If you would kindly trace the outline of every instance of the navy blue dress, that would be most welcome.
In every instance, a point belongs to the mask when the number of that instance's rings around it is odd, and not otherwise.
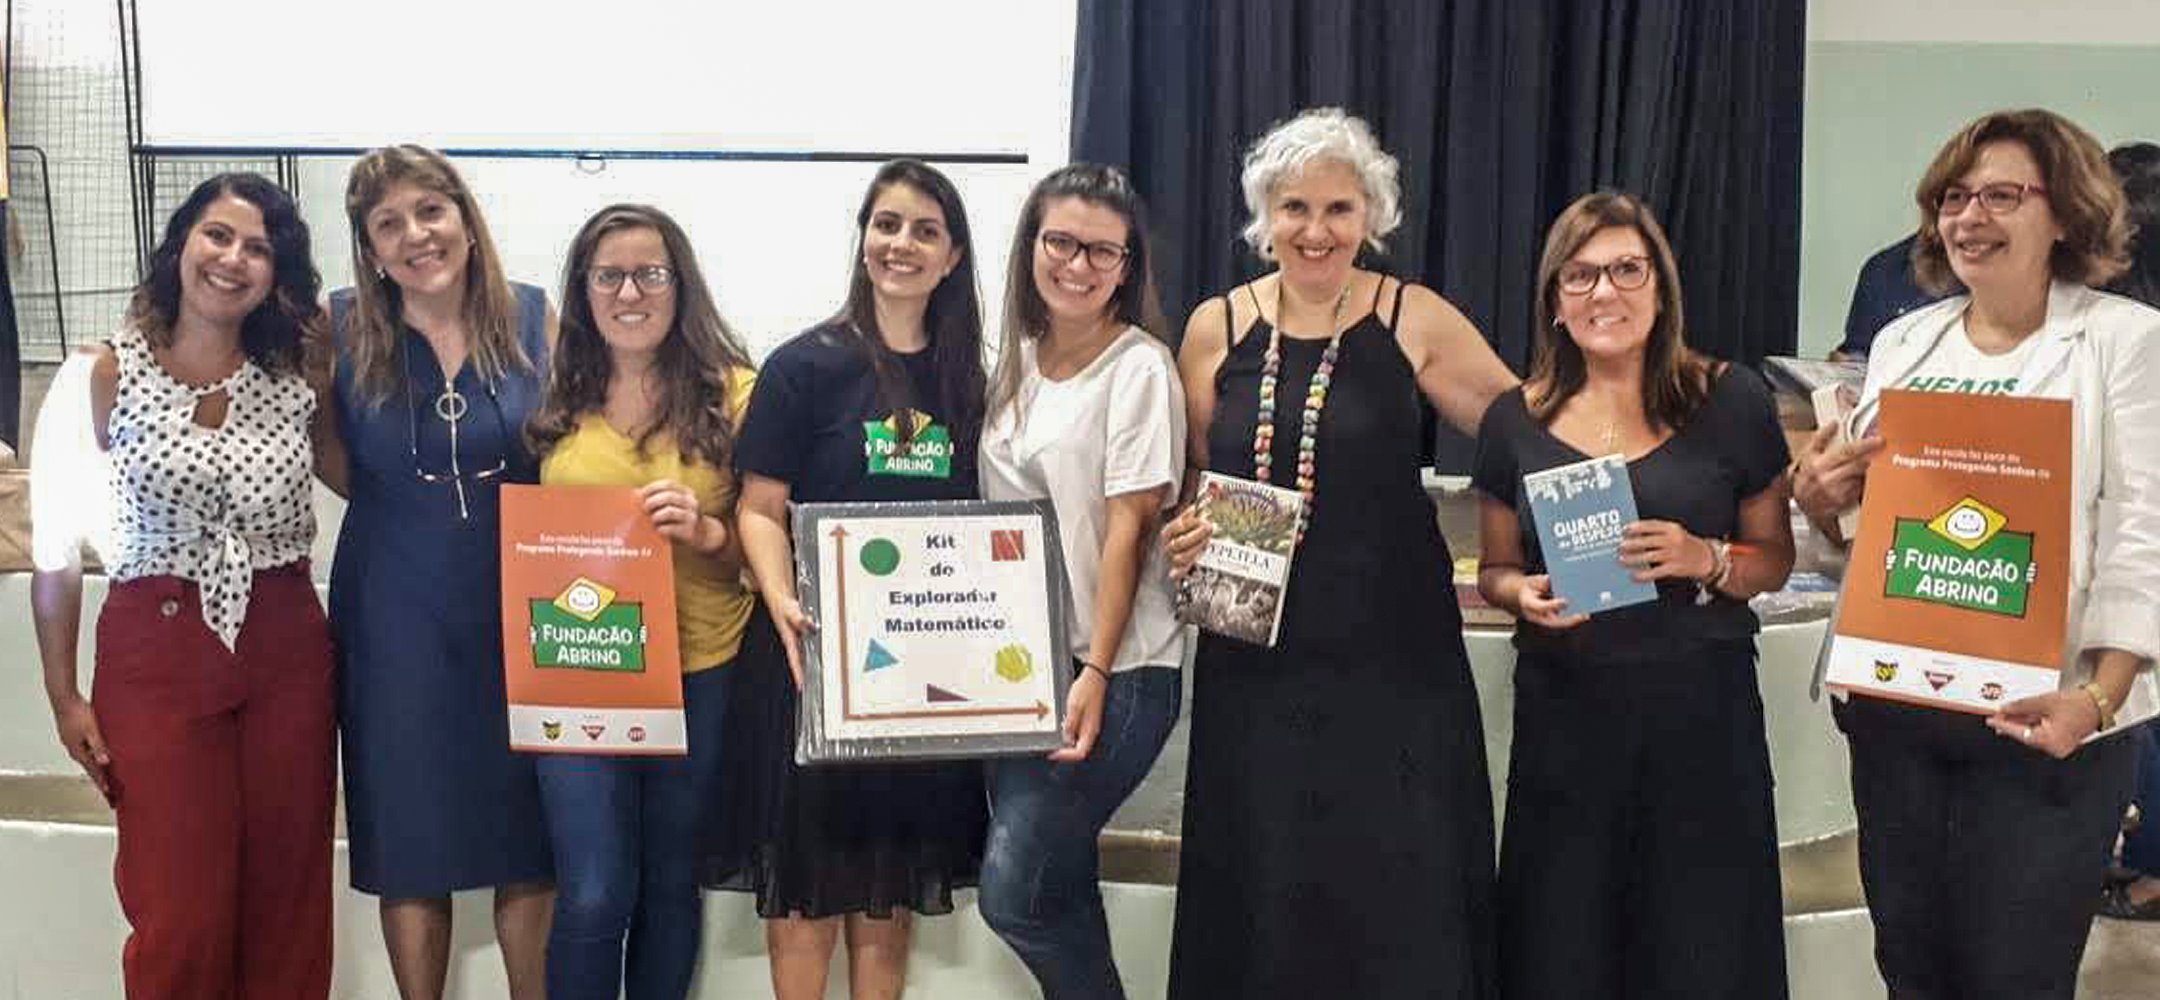
[[[352,886],[386,898],[431,897],[462,889],[552,879],[552,860],[531,759],[509,751],[500,632],[498,484],[538,482],[538,463],[523,444],[521,429],[540,399],[546,368],[545,295],[537,286],[515,285],[519,338],[534,370],[511,373],[491,388],[471,363],[457,373],[455,387],[470,402],[456,430],[466,512],[450,480],[449,426],[433,407],[445,379],[427,341],[410,328],[403,330],[404,388],[372,408],[358,397],[349,356],[341,353],[335,371],[337,418],[350,458],[350,493],[332,570],[329,610],[339,656],[341,745]],[[353,301],[349,288],[331,295],[333,322],[342,328]]]

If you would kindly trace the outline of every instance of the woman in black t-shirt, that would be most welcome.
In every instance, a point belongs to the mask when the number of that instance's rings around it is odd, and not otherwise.
[[[1540,264],[1539,345],[1531,380],[1495,400],[1482,421],[1474,483],[1483,491],[1481,592],[1517,615],[1514,732],[1499,884],[1503,996],[1783,998],[1787,993],[1770,769],[1754,666],[1756,621],[1746,598],[1782,586],[1794,558],[1783,474],[1788,452],[1766,389],[1755,374],[1697,357],[1685,344],[1677,264],[1650,209],[1626,194],[1598,193],[1579,199],[1552,225]],[[1625,528],[1618,559],[1658,590],[1657,599],[1588,618],[1553,595],[1522,488],[1523,474],[1614,453],[1626,456],[1639,519]]]
[[[859,252],[846,303],[837,317],[784,343],[764,361],[735,452],[742,479],[738,529],[773,628],[751,623],[727,723],[732,788],[717,809],[719,846],[708,859],[707,883],[755,892],[767,926],[775,993],[782,1000],[823,997],[831,949],[844,925],[854,996],[899,996],[909,947],[907,913],[950,913],[952,888],[976,884],[988,818],[980,762],[799,768],[791,762],[802,644],[810,626],[796,595],[786,509],[789,502],[962,500],[977,496],[976,450],[985,402],[980,310],[969,225],[957,191],[944,174],[918,161],[898,160],[881,167],[858,210]]]

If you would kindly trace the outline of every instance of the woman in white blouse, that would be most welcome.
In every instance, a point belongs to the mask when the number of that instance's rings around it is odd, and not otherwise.
[[[115,883],[132,930],[122,955],[126,992],[133,997],[326,997],[330,985],[333,684],[330,639],[306,562],[315,534],[310,482],[315,459],[338,460],[310,444],[321,425],[319,365],[307,360],[321,314],[307,231],[289,195],[257,174],[224,174],[202,183],[174,213],[117,335],[72,357],[55,380],[40,415],[33,448],[34,612],[46,686],[62,743],[115,808],[118,842]],[[87,540],[101,555],[111,584],[98,621],[91,698],[84,699],[75,673],[82,588],[81,546]]]
[[[1885,389],[2068,399],[2073,410],[2068,627],[2059,690],[2018,700],[1983,718],[1855,695],[1834,708],[1850,745],[1862,875],[1875,928],[1877,963],[1893,997],[2071,998],[2103,875],[2103,864],[2130,789],[2135,747],[2117,734],[2156,713],[2153,659],[2160,651],[2160,376],[2160,311],[2094,288],[2124,271],[2127,230],[2122,192],[2096,140],[2051,111],[2025,110],[1985,115],[1950,138],[1918,184],[1915,275],[1924,288],[1961,293],[1897,319],[1876,335],[1860,406],[1864,418]],[[1837,513],[1858,503],[1879,438],[1837,445],[1827,428],[1797,457],[1795,498],[1819,532],[1838,540]]]
[[[1115,168],[1075,163],[1042,179],[1024,205],[1010,259],[1004,334],[980,454],[981,495],[988,500],[1049,498],[1055,508],[1073,599],[1071,640],[1079,661],[1066,708],[1066,747],[1042,759],[1006,759],[988,765],[992,818],[981,881],[982,916],[1032,970],[1047,1000],[1124,997],[1111,950],[1098,879],[1097,837],[1111,815],[1147,774],[1178,716],[1186,634],[1174,617],[1167,573],[1155,529],[1183,470],[1185,411],[1172,353],[1157,335],[1143,207],[1129,180]]]

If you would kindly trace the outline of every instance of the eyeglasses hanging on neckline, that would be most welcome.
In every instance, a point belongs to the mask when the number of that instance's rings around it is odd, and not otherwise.
[[[449,469],[443,473],[431,472],[422,465],[418,451],[416,383],[408,349],[405,361],[407,377],[405,387],[408,409],[409,445],[417,480],[426,485],[450,484],[457,499],[459,520],[470,520],[469,502],[466,493],[466,481],[469,477],[475,485],[501,478],[508,468],[504,451],[499,451],[494,466],[485,470],[468,473],[461,468],[459,427],[470,408],[470,398],[455,387],[454,378],[446,377],[441,390],[433,400],[432,411],[446,424],[448,439]],[[495,416],[501,436],[500,440],[506,449],[510,440],[508,424],[494,386],[483,378],[480,382]]]

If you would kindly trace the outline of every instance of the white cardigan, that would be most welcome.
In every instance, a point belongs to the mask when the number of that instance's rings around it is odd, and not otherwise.
[[[2160,714],[2160,683],[2156,683],[2152,662],[2160,652],[2160,342],[2160,311],[2123,297],[2056,280],[2049,291],[2045,324],[2031,336],[2042,338],[2018,377],[2017,395],[2068,399],[2072,401],[2074,434],[2069,600],[2061,688],[2070,690],[2092,679],[2093,663],[2087,650],[2119,648],[2141,657],[2140,672],[2118,712],[2118,729]],[[1946,336],[1956,336],[1969,296],[1959,295],[1902,316],[1881,330],[1874,342],[1855,426],[1865,426],[1883,388],[1894,387],[1914,373]],[[1818,664],[1816,683],[1820,685],[1826,658]]]

